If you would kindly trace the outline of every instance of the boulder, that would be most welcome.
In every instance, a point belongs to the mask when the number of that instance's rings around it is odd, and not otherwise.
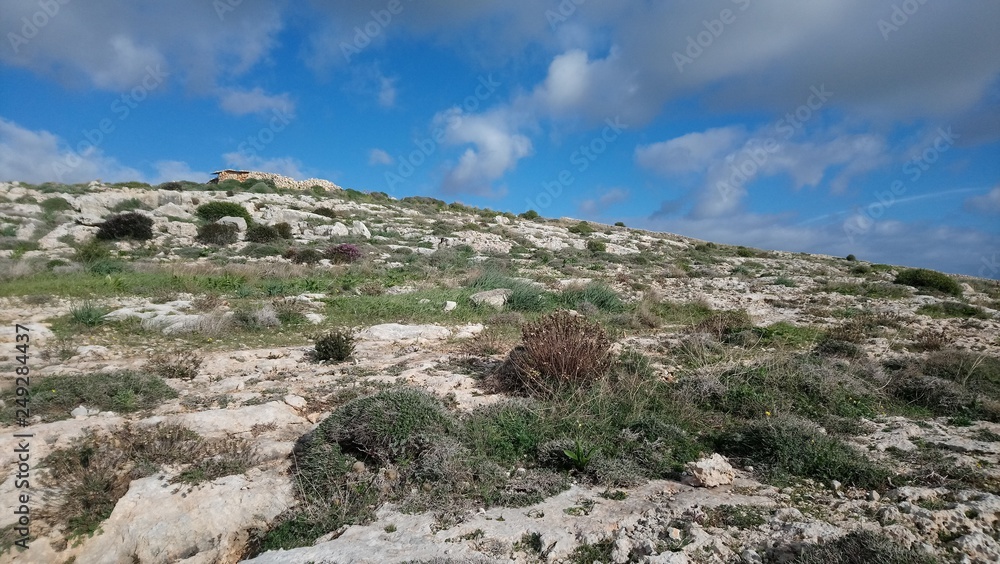
[[[347,226],[340,222],[338,222],[332,225],[327,224],[318,226],[313,229],[314,233],[319,236],[326,236],[345,237],[349,235],[350,231]]]
[[[163,217],[172,217],[180,219],[191,219],[192,215],[183,207],[174,203],[168,203],[153,210],[152,214]]]
[[[502,309],[512,292],[510,289],[495,289],[476,293],[470,296],[470,300],[477,305],[487,305],[498,309]]]
[[[226,216],[219,219],[216,223],[225,224],[230,224],[235,225],[240,232],[246,231],[247,227],[247,223],[245,219],[241,217]]]
[[[686,469],[691,475],[689,482],[691,485],[699,487],[714,487],[731,484],[735,477],[735,470],[723,456],[714,452],[711,456],[687,464]]]
[[[350,229],[350,236],[361,237],[367,239],[371,238],[370,232],[364,223],[360,221],[354,221]]]

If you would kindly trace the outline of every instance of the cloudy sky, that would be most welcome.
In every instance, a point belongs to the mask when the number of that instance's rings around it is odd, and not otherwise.
[[[39,182],[207,180],[219,168],[243,168],[330,179],[342,186],[403,196],[424,195],[519,213],[531,208],[548,217],[569,216],[763,248],[823,253],[1000,278],[1000,5],[995,1],[873,0],[638,2],[587,0],[300,1],[200,0],[149,1],[7,0],[0,5],[0,179]]]

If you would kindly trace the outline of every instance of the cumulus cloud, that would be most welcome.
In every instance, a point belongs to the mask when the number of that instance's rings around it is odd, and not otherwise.
[[[81,152],[75,150],[59,137],[47,131],[35,131],[27,129],[11,121],[0,118],[0,178],[7,180],[17,180],[34,183],[40,183],[54,181],[68,183],[86,182],[97,179],[109,181],[142,180],[143,176],[138,170],[121,164],[115,159],[104,154],[99,148],[89,145]]]
[[[368,161],[370,165],[390,165],[394,162],[391,156],[384,150],[378,148],[374,148],[369,151],[369,157]]]
[[[211,177],[207,172],[193,170],[186,162],[173,160],[160,160],[152,163],[153,173],[149,174],[130,166],[124,165],[116,159],[107,155],[99,148],[89,144],[81,151],[76,150],[59,137],[45,130],[33,131],[0,117],[0,180],[15,180],[32,183],[56,182],[69,183],[81,183],[99,179],[106,182],[139,181],[155,184],[173,180],[186,180],[205,181]]]
[[[532,153],[532,144],[529,138],[517,131],[516,121],[504,107],[481,114],[465,114],[461,108],[453,108],[434,116],[435,126],[444,128],[444,142],[451,145],[469,145],[459,158],[458,162],[447,170],[442,187],[447,193],[470,193],[484,195],[494,195],[493,182],[515,167],[518,161]]]
[[[277,112],[286,115],[294,114],[295,104],[288,93],[270,95],[264,92],[262,88],[256,87],[250,90],[226,89],[219,92],[220,107],[225,111],[235,115],[257,114]]]
[[[746,132],[740,125],[709,129],[703,132],[693,132],[665,141],[636,147],[635,160],[642,167],[664,175],[691,172],[703,172],[712,164],[733,150],[737,143],[746,137]]]
[[[285,2],[245,3],[218,13],[216,5],[229,6],[224,2],[205,2],[201,0],[179,0],[170,3],[139,4],[130,2],[58,3],[58,13],[44,19],[46,23],[15,47],[0,49],[0,62],[32,71],[72,85],[88,84],[105,90],[126,90],[141,82],[149,67],[161,66],[171,71],[171,78],[194,92],[210,93],[218,86],[239,77],[265,59],[276,44],[276,37],[283,25],[282,10]],[[11,2],[4,5],[4,21],[20,22],[22,18],[31,19],[41,8],[38,2]],[[18,36],[27,31],[16,25],[12,32]]]
[[[985,194],[968,198],[964,203],[964,209],[970,212],[987,215],[1000,214],[1000,186],[997,186]]]
[[[628,199],[629,191],[623,188],[617,187],[611,189],[604,193],[596,199],[588,199],[581,202],[579,206],[579,210],[582,214],[589,215],[595,215],[600,214],[612,206]]]

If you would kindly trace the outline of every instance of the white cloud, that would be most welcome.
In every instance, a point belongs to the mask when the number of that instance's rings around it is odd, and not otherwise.
[[[964,203],[964,208],[968,211],[975,213],[990,215],[996,214],[1000,214],[1000,186],[997,186],[985,194],[968,198]]]
[[[504,108],[481,114],[466,114],[459,108],[453,108],[434,116],[435,126],[444,128],[444,142],[454,145],[474,145],[465,150],[457,163],[447,171],[443,183],[443,189],[450,193],[472,193],[486,195],[495,194],[491,184],[509,170],[513,169],[519,160],[533,153],[530,139],[517,131],[516,119]]]
[[[379,80],[378,102],[380,106],[387,108],[393,107],[395,104],[397,95],[397,91],[395,85],[396,79],[393,79],[382,76]]]
[[[731,152],[746,135],[744,130],[740,125],[709,129],[703,132],[692,132],[670,140],[636,147],[635,160],[642,167],[664,175],[675,173],[704,172],[710,165]]]
[[[587,199],[580,203],[579,210],[582,214],[589,215],[598,215],[605,211],[610,207],[618,203],[620,203],[628,199],[629,194],[628,190],[621,188],[612,188],[596,199]]]
[[[392,157],[385,151],[378,148],[370,149],[369,156],[369,165],[390,165],[394,162]]]
[[[51,181],[69,183],[86,182],[97,179],[109,181],[142,180],[143,175],[135,169],[121,164],[115,159],[104,154],[100,149],[88,144],[81,152],[77,152],[57,136],[44,130],[34,131],[24,128],[13,122],[0,118],[0,179],[39,183]]]
[[[150,66],[161,66],[171,72],[171,78],[194,92],[211,93],[218,85],[229,83],[263,61],[276,44],[276,36],[283,26],[282,2],[270,3],[243,2],[228,12],[217,13],[215,6],[229,3],[198,0],[178,0],[170,3],[99,2],[83,5],[58,3],[58,13],[46,19],[46,24],[16,49],[6,45],[0,52],[0,62],[25,69],[76,86],[86,83],[105,90],[126,90],[140,83]],[[4,21],[19,22],[41,10],[39,2],[9,2],[4,4]],[[13,33],[21,34],[21,26],[16,26]]]
[[[225,89],[220,91],[219,95],[220,101],[220,107],[225,111],[237,115],[255,114],[276,112],[285,115],[292,115],[295,111],[295,104],[288,93],[270,95],[264,92],[262,88],[256,87],[251,90]]]

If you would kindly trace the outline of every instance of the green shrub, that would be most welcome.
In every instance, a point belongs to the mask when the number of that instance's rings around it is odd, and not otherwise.
[[[336,211],[330,208],[326,207],[318,207],[311,212],[331,219],[336,219],[338,216]]]
[[[313,359],[320,361],[326,361],[330,360],[340,362],[349,358],[353,353],[355,348],[353,335],[350,331],[344,330],[337,330],[316,337],[314,346]]]
[[[248,211],[241,205],[235,202],[219,201],[213,201],[199,206],[196,210],[196,215],[203,220],[207,222],[214,222],[224,217],[243,217],[249,226],[253,221]]]
[[[86,270],[91,273],[100,276],[105,276],[127,271],[129,266],[124,261],[117,259],[101,259],[86,263]]]
[[[201,357],[189,350],[178,349],[173,351],[156,353],[145,363],[144,370],[149,373],[164,379],[181,379],[190,380],[195,378],[202,363]]]
[[[926,290],[931,290],[955,296],[961,296],[962,292],[961,286],[952,278],[946,274],[926,269],[906,269],[897,275],[894,282],[898,284],[906,285]]]
[[[242,249],[241,254],[244,256],[252,258],[259,258],[271,256],[279,256],[283,253],[283,249],[275,246],[263,244],[250,243]]]
[[[229,223],[210,223],[197,227],[196,241],[209,245],[224,246],[238,242],[238,236],[239,230],[237,226]]]
[[[249,225],[245,233],[245,240],[254,243],[268,243],[280,239],[281,236],[275,227],[261,224],[254,224]]]
[[[61,211],[66,211],[74,209],[68,201],[61,197],[53,197],[42,201],[39,205],[46,214],[54,214]]]
[[[173,181],[165,182],[156,187],[160,190],[177,191],[183,191],[183,185],[179,182]]]
[[[871,461],[859,451],[834,438],[820,432],[812,424],[791,418],[769,418],[743,423],[730,429],[719,437],[719,449],[726,455],[748,458],[761,468],[766,476],[774,481],[783,482],[790,476],[819,479],[824,481],[837,480],[846,485],[868,489],[884,488],[891,474],[887,469]]]
[[[113,240],[126,239],[147,240],[153,238],[152,228],[153,224],[152,218],[136,212],[131,212],[109,216],[101,225],[95,237],[101,240]]]
[[[323,253],[315,249],[307,248],[303,249],[289,248],[284,252],[283,257],[288,259],[297,264],[313,264],[317,263],[324,258]]]
[[[392,463],[402,459],[415,460],[430,444],[426,439],[447,434],[454,430],[455,424],[440,400],[427,392],[411,388],[392,388],[374,395],[355,400],[337,409],[317,427],[313,439],[329,444],[337,444],[345,451],[359,453],[383,463]]]
[[[462,429],[463,442],[477,455],[490,457],[504,464],[514,464],[533,454],[542,440],[542,421],[537,409],[530,404],[522,401],[507,400],[502,402],[478,408],[464,418]]]
[[[539,218],[539,213],[532,209],[520,214],[519,213],[519,217],[529,220],[533,220]]]
[[[618,221],[619,222],[615,222],[614,226],[619,227],[626,227],[626,225],[624,222]]]
[[[846,258],[847,261],[856,261],[857,259],[854,254],[848,254]]]
[[[81,304],[71,307],[70,314],[70,319],[75,323],[91,327],[99,325],[104,322],[104,317],[108,312],[107,310],[90,301],[86,301]]]
[[[992,316],[981,307],[976,306],[959,302],[948,301],[942,303],[921,305],[915,313],[926,315],[935,318],[967,318],[990,319]]]
[[[607,247],[605,242],[594,239],[587,241],[586,248],[593,253],[602,253],[607,251]]]
[[[43,421],[51,421],[69,418],[71,410],[83,404],[89,408],[120,413],[129,413],[157,406],[163,400],[177,397],[177,393],[160,378],[145,373],[132,371],[106,372],[83,375],[70,375],[48,376],[30,380],[29,394],[33,415],[41,416]]]
[[[286,222],[281,222],[274,225],[274,227],[279,235],[283,239],[292,239],[293,237],[290,224]]]
[[[145,206],[141,201],[136,198],[131,198],[122,201],[109,208],[109,210],[116,213],[132,211],[145,208]]]
[[[567,229],[571,233],[587,236],[593,233],[594,231],[593,227],[589,223],[585,221],[581,221]]]

